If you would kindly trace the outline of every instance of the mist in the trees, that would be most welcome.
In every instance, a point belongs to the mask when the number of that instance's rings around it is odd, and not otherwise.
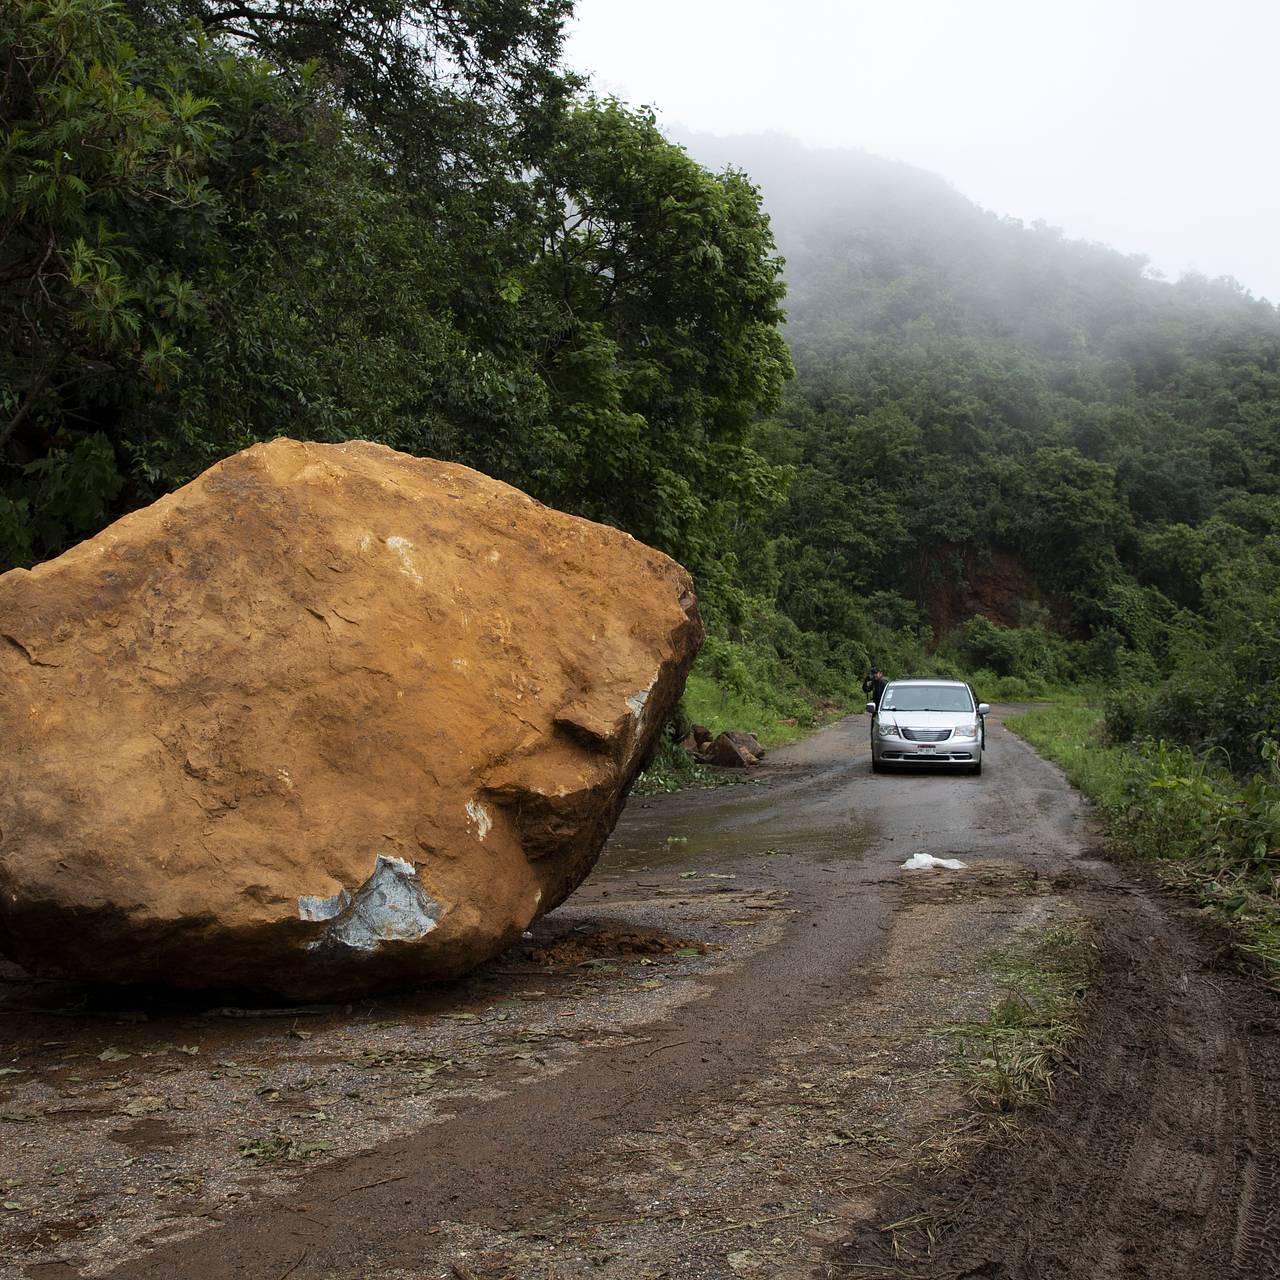
[[[1234,276],[1257,295],[1280,301],[1280,254],[1273,230],[1280,218],[1280,170],[1272,163],[1274,52],[1280,45],[1280,8],[1263,0],[1141,0],[1028,3],[1024,0],[911,0],[797,0],[782,7],[768,0],[654,0],[640,7],[609,0],[579,0],[565,47],[570,64],[593,74],[599,86],[630,100],[657,103],[666,127],[722,134],[780,132],[812,145],[860,148],[938,173],[984,207],[1027,220],[1044,219],[1075,236],[1147,256],[1171,279],[1187,271]]]

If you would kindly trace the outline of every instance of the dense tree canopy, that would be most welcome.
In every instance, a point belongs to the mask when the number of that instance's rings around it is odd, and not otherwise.
[[[787,264],[788,334],[797,372],[781,414],[756,439],[766,456],[797,471],[787,502],[770,523],[783,562],[777,599],[802,627],[857,637],[902,667],[921,660],[910,635],[990,674],[1043,679],[1093,677],[1158,685],[1200,690],[1197,713],[1180,721],[1186,740],[1227,743],[1241,760],[1256,759],[1257,735],[1280,733],[1280,709],[1264,690],[1279,678],[1276,602],[1269,596],[1280,499],[1280,313],[1230,281],[1154,279],[1142,260],[986,213],[931,175],[855,153],[822,153],[770,139],[694,140],[697,154],[733,157],[760,179]],[[957,627],[973,611],[986,612],[1020,633],[995,643],[982,627]],[[885,628],[906,622],[909,635],[895,638]]]
[[[755,417],[775,406],[791,366],[779,334],[780,268],[756,191],[739,172],[712,175],[661,136],[649,115],[584,97],[555,64],[566,6],[558,0],[461,4],[132,3],[127,14],[107,0],[53,0],[7,7],[0,24],[9,105],[3,135],[3,349],[0,353],[0,560],[13,564],[48,555],[251,441],[283,433],[328,441],[360,436],[477,466],[564,507],[616,523],[706,569],[713,581],[726,523],[744,500],[764,509],[780,500],[779,477],[746,443]]]
[[[1231,281],[1153,279],[1142,260],[983,212],[932,175],[856,154],[813,152],[772,138],[671,143],[649,113],[597,98],[559,63],[568,1],[18,0],[0,9],[0,58],[7,106],[0,127],[0,569],[51,555],[251,442],[281,434],[328,441],[359,437],[476,466],[563,508],[622,526],[693,568],[715,636],[704,661],[726,688],[790,682],[835,695],[853,688],[869,655],[898,668],[950,660],[1010,681],[1097,677],[1150,687],[1152,724],[1192,705],[1209,741],[1273,731],[1280,708],[1256,686],[1276,676],[1274,536],[1280,511],[1280,317]],[[1225,671],[1212,698],[1195,671]]]

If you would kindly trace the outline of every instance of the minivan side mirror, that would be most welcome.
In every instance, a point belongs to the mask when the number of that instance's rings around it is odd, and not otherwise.
[[[984,702],[979,704],[977,709],[979,716],[986,716],[991,710],[990,704]]]
[[[874,715],[876,711],[876,704],[873,700],[866,703],[866,710],[868,714]]]

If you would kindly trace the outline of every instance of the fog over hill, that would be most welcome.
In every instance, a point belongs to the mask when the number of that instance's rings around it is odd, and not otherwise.
[[[1236,277],[1256,295],[1280,301],[1280,260],[1273,230],[1280,213],[1280,171],[1269,163],[1274,51],[1280,41],[1280,7],[1253,0],[1123,0],[1077,0],[1071,7],[990,0],[975,5],[932,0],[893,5],[864,0],[792,0],[784,12],[762,0],[652,0],[641,10],[603,0],[576,0],[567,51],[570,64],[591,74],[598,90],[654,107],[672,128],[733,136],[777,131],[812,146],[860,148],[941,174],[986,209],[1063,227],[1068,235],[1147,255],[1171,279],[1189,271]]]
[[[1109,294],[1110,313],[1095,320],[1119,323],[1131,320],[1118,295],[1142,300],[1139,309],[1212,296],[1215,307],[1239,308],[1264,325],[1276,309],[1257,298],[1243,283],[1188,273],[1176,282],[1166,281],[1143,254],[1122,254],[1101,243],[1072,238],[1043,221],[1026,222],[981,208],[944,178],[907,163],[848,148],[811,147],[783,134],[718,135],[676,130],[670,135],[702,163],[714,169],[740,168],[760,186],[780,250],[788,263],[790,335],[793,342],[805,334],[811,308],[824,295],[852,288],[850,272],[865,268],[879,280],[921,269],[938,269],[954,284],[968,276],[964,290],[993,323],[1030,330],[1032,337],[1043,336],[1046,312],[1060,293],[1095,296],[1095,309],[1102,307],[1101,293]]]

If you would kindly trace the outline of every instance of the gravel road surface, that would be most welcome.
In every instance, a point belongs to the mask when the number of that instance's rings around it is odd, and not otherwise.
[[[870,773],[866,717],[850,717],[771,757],[745,784],[632,801],[592,878],[522,946],[461,984],[378,1001],[297,1011],[95,992],[5,975],[0,991],[0,1275],[19,1277],[528,1280],[772,1277],[1274,1277],[1280,1274],[1280,1024],[1274,998],[1232,970],[1195,912],[1104,857],[1084,802],[993,716],[984,776]],[[1061,926],[1083,932],[1098,957],[1083,1035],[1051,1105],[997,1118],[976,1109],[954,1032],[986,1016],[1002,992],[993,954]],[[964,861],[964,871],[902,871],[916,851]]]

